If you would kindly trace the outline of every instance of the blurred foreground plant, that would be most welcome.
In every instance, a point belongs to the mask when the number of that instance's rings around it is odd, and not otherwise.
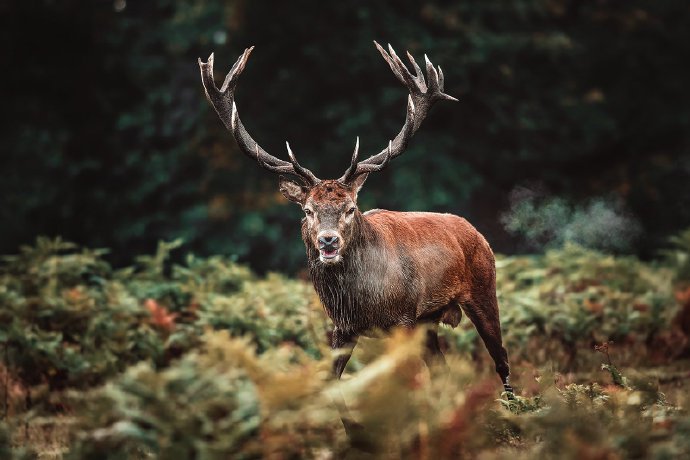
[[[423,333],[397,332],[386,341],[385,351],[365,369],[346,381],[329,380],[330,358],[316,360],[297,347],[285,345],[258,356],[247,339],[235,339],[222,332],[206,333],[200,348],[167,369],[158,371],[145,364],[137,365],[101,389],[86,395],[74,394],[82,421],[71,450],[71,458],[143,458],[151,455],[162,458],[325,458],[370,455],[401,458],[472,458],[484,453],[503,458],[519,455],[544,458],[579,458],[600,455],[626,458],[644,456],[658,458],[690,454],[686,440],[688,417],[671,405],[649,380],[631,384],[630,388],[608,387],[595,384],[544,385],[541,395],[532,398],[520,397],[515,401],[496,400],[498,382],[476,380],[474,369],[465,359],[450,358],[448,368],[425,366],[421,357]],[[349,440],[339,417],[346,416],[357,425]]]

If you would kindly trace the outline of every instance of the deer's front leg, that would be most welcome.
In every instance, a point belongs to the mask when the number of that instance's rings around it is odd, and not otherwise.
[[[334,360],[333,367],[333,372],[336,379],[340,379],[346,365],[350,358],[357,341],[357,335],[351,333],[347,333],[336,327],[333,331],[331,344],[332,350],[341,350],[341,354]]]

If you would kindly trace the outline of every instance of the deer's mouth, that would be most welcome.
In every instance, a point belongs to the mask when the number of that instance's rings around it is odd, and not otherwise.
[[[330,245],[320,245],[319,250],[320,258],[322,262],[337,262],[340,258],[340,249],[338,246]]]
[[[333,259],[337,257],[339,253],[339,248],[335,247],[327,247],[325,248],[321,248],[319,249],[320,253],[320,256],[325,259]]]

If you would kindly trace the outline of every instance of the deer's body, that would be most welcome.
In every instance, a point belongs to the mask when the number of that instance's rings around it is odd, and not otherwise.
[[[240,121],[234,100],[234,91],[252,48],[247,49],[232,67],[220,89],[216,87],[213,76],[213,54],[206,63],[199,62],[206,95],[225,125],[233,134],[241,150],[267,170],[292,176],[297,180],[280,176],[280,190],[287,199],[300,205],[305,214],[302,224],[302,236],[306,247],[312,281],[328,315],[335,325],[331,344],[334,349],[347,348],[350,353],[359,335],[374,329],[388,329],[398,326],[410,328],[424,322],[431,325],[427,332],[427,348],[431,355],[442,356],[435,327],[441,322],[455,327],[461,320],[461,309],[473,322],[493,359],[506,391],[511,395],[507,355],[502,343],[496,294],[494,257],[489,245],[480,233],[464,219],[454,215],[418,212],[397,212],[378,210],[362,213],[357,208],[357,195],[369,174],[384,169],[391,160],[401,154],[434,103],[443,100],[457,100],[444,92],[444,74],[425,57],[427,79],[414,58],[407,54],[416,75],[412,74],[390,46],[388,52],[375,43],[396,77],[409,91],[406,119],[401,130],[385,149],[363,161],[358,161],[359,140],[353,153],[350,166],[342,177],[336,180],[322,180],[298,163],[288,144],[289,162],[270,155],[253,140]],[[350,356],[342,353],[334,362],[334,373],[339,378]]]
[[[438,317],[452,318],[461,305],[470,305],[478,293],[496,286],[493,255],[487,242],[466,220],[454,215],[418,212],[377,211],[362,214],[357,218],[354,238],[347,256],[342,263],[334,266],[320,264],[318,252],[306,237],[309,272],[316,290],[329,316],[340,331],[350,334],[361,334],[372,328],[389,329],[396,326],[410,327],[420,322]]]
[[[358,337],[374,329],[388,330],[394,327],[411,328],[421,323],[432,326],[427,333],[427,347],[432,355],[442,356],[435,328],[440,322],[456,327],[464,311],[476,327],[496,365],[497,371],[508,388],[509,369],[506,352],[502,345],[495,281],[495,265],[493,253],[487,241],[468,221],[455,215],[424,212],[399,212],[378,210],[362,213],[356,210],[347,227],[340,216],[337,223],[325,221],[319,225],[338,235],[346,235],[347,244],[340,253],[341,259],[338,263],[324,263],[321,252],[315,243],[315,217],[304,217],[302,224],[302,236],[306,247],[310,277],[326,312],[334,324],[332,343],[333,348],[353,348]],[[311,189],[305,201],[312,208],[318,202],[325,215],[330,205],[335,208],[349,191],[336,181],[324,181]],[[339,377],[351,355],[343,354],[334,362],[334,371]]]

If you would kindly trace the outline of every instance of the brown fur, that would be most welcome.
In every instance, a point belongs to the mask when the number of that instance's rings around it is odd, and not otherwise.
[[[496,369],[507,388],[509,371],[506,352],[502,344],[495,284],[495,265],[492,250],[482,235],[466,220],[455,215],[420,212],[398,212],[379,210],[362,214],[358,209],[347,226],[342,218],[345,208],[356,201],[356,190],[334,181],[325,181],[308,191],[303,200],[303,206],[315,209],[315,216],[302,222],[302,235],[308,255],[310,276],[327,313],[335,325],[332,344],[334,348],[353,347],[358,336],[374,328],[387,329],[398,326],[411,328],[420,323],[436,325],[441,321],[454,327],[461,321],[461,308],[474,324],[496,364]],[[325,264],[320,260],[316,236],[325,221],[331,223],[343,237],[342,260],[336,264]],[[440,354],[435,329],[430,329],[427,346],[432,354]],[[349,356],[345,355],[335,362],[335,373],[340,376]]]

